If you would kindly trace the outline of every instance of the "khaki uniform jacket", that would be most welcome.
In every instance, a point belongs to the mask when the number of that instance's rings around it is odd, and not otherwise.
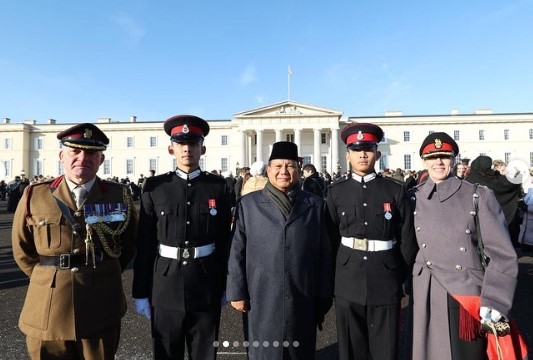
[[[50,182],[33,185],[26,189],[14,216],[12,232],[12,242],[14,258],[18,265],[30,278],[30,282],[18,326],[27,336],[43,340],[74,340],[89,337],[111,326],[116,326],[126,311],[126,303],[122,285],[121,273],[134,256],[135,252],[134,240],[138,216],[136,210],[132,208],[127,229],[119,236],[122,252],[118,260],[108,256],[93,269],[92,264],[78,266],[78,270],[72,269],[60,269],[54,266],[39,266],[40,255],[55,256],[66,253],[85,253],[85,221],[81,211],[74,216],[83,228],[83,233],[80,237],[73,234],[72,227],[61,211],[54,199],[56,197],[68,205],[72,213],[77,210],[66,181],[62,179],[54,193]],[[98,177],[85,201],[85,204],[129,203],[124,198],[123,185],[102,181]],[[93,238],[96,248],[102,248],[102,244],[97,234],[93,232]],[[106,235],[108,242],[112,244],[111,235]]]

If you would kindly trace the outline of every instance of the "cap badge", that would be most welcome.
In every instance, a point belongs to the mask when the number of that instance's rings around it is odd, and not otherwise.
[[[364,138],[364,133],[363,135],[362,131],[359,131],[357,135],[357,139],[359,140],[363,140]]]
[[[441,149],[442,147],[442,141],[439,139],[435,139],[434,144],[436,149]]]
[[[90,129],[85,129],[84,138],[92,138],[92,130]]]
[[[188,124],[184,124],[183,126],[182,133],[186,133],[185,134],[189,133],[190,130],[189,129],[187,125]]]

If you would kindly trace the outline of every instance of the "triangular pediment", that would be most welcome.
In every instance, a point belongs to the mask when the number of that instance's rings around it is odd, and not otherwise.
[[[313,116],[321,117],[326,116],[330,117],[334,116],[338,117],[342,117],[342,112],[325,108],[310,105],[288,100],[258,108],[234,114],[234,118],[239,119],[247,118],[292,117],[296,116],[299,117],[315,117]]]

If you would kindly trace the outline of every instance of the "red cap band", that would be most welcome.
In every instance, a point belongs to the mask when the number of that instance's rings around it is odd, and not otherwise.
[[[202,136],[204,136],[204,135],[203,131],[199,128],[191,125],[184,124],[184,125],[177,126],[173,128],[171,132],[171,136],[173,136],[179,133],[186,133],[186,134],[190,133]],[[184,129],[188,129],[185,132]]]
[[[360,132],[362,133],[355,133],[348,136],[346,140],[346,144],[348,145],[354,143],[369,142],[378,143],[378,139],[377,138],[374,134],[370,133],[364,133]]]
[[[452,145],[448,143],[442,143],[442,146],[439,148],[438,149],[435,145],[435,143],[432,143],[423,148],[422,153],[423,155],[428,153],[435,152],[441,152],[448,151],[452,153],[454,153],[454,150]]]

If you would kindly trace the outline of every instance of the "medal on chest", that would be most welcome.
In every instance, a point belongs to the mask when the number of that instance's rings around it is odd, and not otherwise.
[[[215,216],[217,214],[216,203],[216,199],[209,199],[208,203],[210,211],[209,209],[209,211],[210,215]]]
[[[391,210],[392,212],[392,204],[387,202],[386,202],[384,203],[383,204],[383,208],[385,212],[385,214],[384,216],[386,220],[390,220],[392,217]]]

